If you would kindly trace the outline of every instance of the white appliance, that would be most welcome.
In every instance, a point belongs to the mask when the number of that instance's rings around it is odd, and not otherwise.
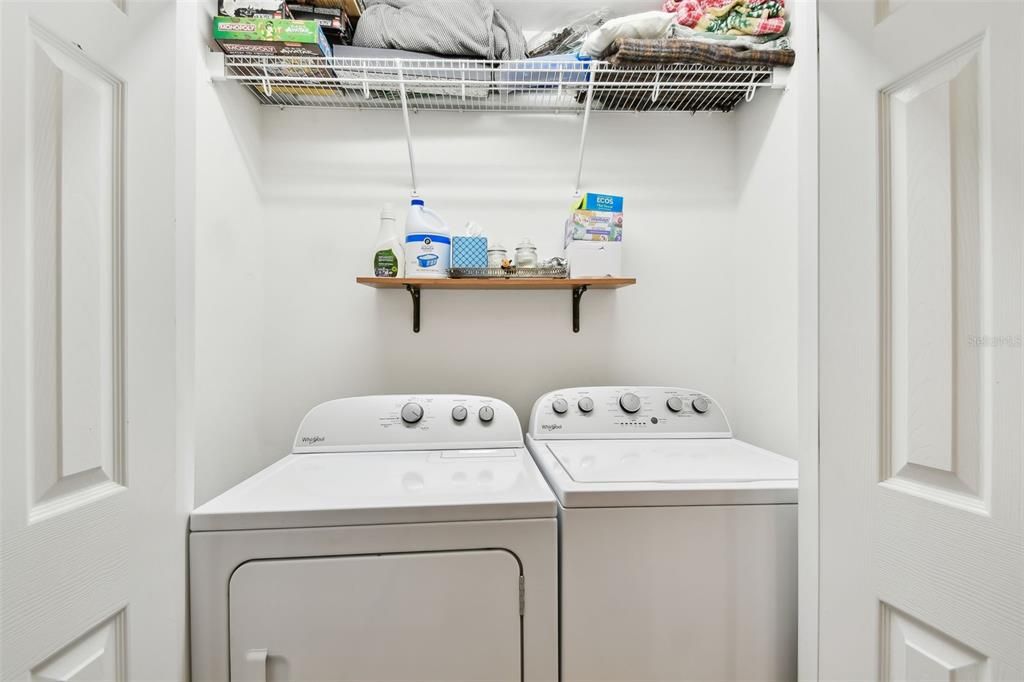
[[[563,682],[719,680],[795,680],[797,655],[797,463],[733,438],[725,413],[710,396],[688,389],[663,387],[590,387],[554,391],[537,400],[531,415],[527,444],[560,502],[560,606],[561,670]]]
[[[193,680],[470,681],[556,680],[557,674],[557,503],[524,446],[520,422],[511,407],[496,399],[457,395],[350,397],[321,404],[308,413],[298,429],[292,453],[196,510],[191,515],[190,566]]]

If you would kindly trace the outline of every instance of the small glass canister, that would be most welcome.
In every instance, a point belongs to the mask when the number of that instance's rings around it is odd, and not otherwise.
[[[507,258],[507,250],[500,244],[497,243],[489,245],[487,252],[487,268],[501,268],[504,260]]]
[[[538,259],[536,248],[530,239],[525,238],[517,246],[515,252],[515,265],[518,267],[529,268],[533,268],[537,267]]]

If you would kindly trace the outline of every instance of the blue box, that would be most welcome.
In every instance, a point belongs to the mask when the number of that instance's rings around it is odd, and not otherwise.
[[[451,267],[462,268],[487,268],[487,250],[488,242],[486,237],[454,236],[452,242]]]
[[[585,193],[573,207],[574,210],[579,210],[609,212],[619,213],[623,213],[623,197],[605,194],[589,193]]]

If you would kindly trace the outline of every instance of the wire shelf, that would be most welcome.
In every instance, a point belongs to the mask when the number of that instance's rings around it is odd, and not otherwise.
[[[714,66],[682,64],[622,68],[598,61],[554,60],[487,61],[448,59],[371,59],[361,58],[261,57],[224,55],[224,78],[242,83],[249,88],[262,104],[289,107],[383,110],[403,108],[403,99],[410,110],[519,112],[524,113],[585,113],[589,97],[591,111],[685,111],[730,111],[740,103],[751,100],[758,89],[775,86],[775,69],[769,66]]]

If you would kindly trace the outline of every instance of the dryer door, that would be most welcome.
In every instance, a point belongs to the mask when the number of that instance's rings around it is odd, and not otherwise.
[[[234,572],[229,584],[231,681],[321,680],[374,682],[419,680],[456,681],[512,681],[521,679],[520,566],[513,554],[503,550],[488,550],[250,561]]]

